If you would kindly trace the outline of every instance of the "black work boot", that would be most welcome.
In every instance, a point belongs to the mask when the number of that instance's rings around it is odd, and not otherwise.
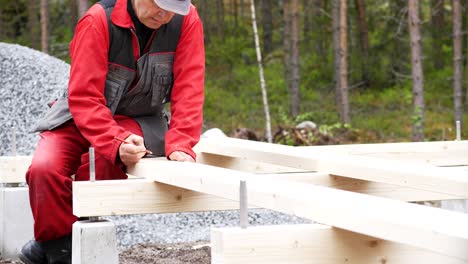
[[[36,240],[31,240],[22,247],[19,257],[20,260],[26,264],[47,264],[46,254],[45,253],[39,242],[35,241]]]
[[[45,253],[48,264],[71,264],[72,260],[72,235],[68,235],[61,238],[54,240],[42,242],[40,243]]]

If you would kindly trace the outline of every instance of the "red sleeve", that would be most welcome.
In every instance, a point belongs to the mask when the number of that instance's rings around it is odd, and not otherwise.
[[[106,77],[108,69],[108,58],[109,36],[106,16],[104,10],[101,5],[95,4],[79,22],[76,28],[74,37],[70,45],[70,53],[72,62],[68,90],[68,101],[71,114],[76,125],[80,132],[90,143],[96,150],[96,152],[103,156],[111,162],[115,163],[120,143],[114,137],[126,138],[130,133],[116,123],[110,111],[106,106],[106,101],[104,95],[104,89]]]
[[[180,39],[176,50],[174,64],[174,76],[175,80],[171,96],[171,117],[170,126],[165,138],[165,149],[166,157],[175,151],[182,151],[190,155],[195,159],[197,157],[191,148],[199,141],[202,127],[203,120],[204,84],[205,60],[203,29],[202,23],[197,13],[196,9],[192,6],[189,14],[184,19]]]

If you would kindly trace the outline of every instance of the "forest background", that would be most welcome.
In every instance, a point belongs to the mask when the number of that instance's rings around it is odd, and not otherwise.
[[[255,6],[267,95],[273,138],[275,142],[297,145],[349,143],[449,140],[455,139],[455,121],[460,119],[462,126],[461,136],[468,136],[468,131],[463,124],[467,122],[468,96],[468,34],[468,2],[457,0],[352,0],[256,0]],[[265,109],[262,96],[252,24],[251,2],[242,0],[192,0],[204,24],[206,49],[206,76],[204,116],[204,130],[217,126],[228,134],[249,130],[262,140],[266,140]],[[16,43],[42,51],[69,62],[68,46],[78,19],[95,1],[79,0],[0,0],[0,42]],[[301,121],[313,121],[318,128],[295,128]]]

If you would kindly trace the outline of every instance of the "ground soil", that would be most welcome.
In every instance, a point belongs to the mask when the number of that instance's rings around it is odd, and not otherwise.
[[[129,249],[124,251],[119,254],[120,264],[144,264],[148,263],[163,264],[187,264],[191,263],[202,264],[207,264],[211,263],[210,259],[211,253],[210,247],[206,244],[197,243],[195,244],[161,244],[147,243],[145,244],[139,244]],[[4,260],[0,259],[0,264],[20,264],[20,261]]]
[[[190,263],[205,264],[211,263],[210,258],[210,247],[206,244],[149,244],[140,244],[120,253],[120,264],[138,264],[147,263],[170,264],[186,264]]]

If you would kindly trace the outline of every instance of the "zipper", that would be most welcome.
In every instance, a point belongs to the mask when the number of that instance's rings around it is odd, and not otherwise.
[[[127,93],[131,92],[135,87],[137,79],[138,79],[139,72],[138,67],[138,60],[139,60],[141,56],[140,51],[140,44],[135,29],[132,27],[130,27],[130,30],[136,40],[138,49],[138,58],[135,58],[135,76],[131,83],[126,92]]]
[[[130,30],[135,38],[137,43],[138,51],[138,59],[137,57],[136,61],[141,57],[140,50],[140,45],[138,37],[134,28],[132,27],[130,27]]]

